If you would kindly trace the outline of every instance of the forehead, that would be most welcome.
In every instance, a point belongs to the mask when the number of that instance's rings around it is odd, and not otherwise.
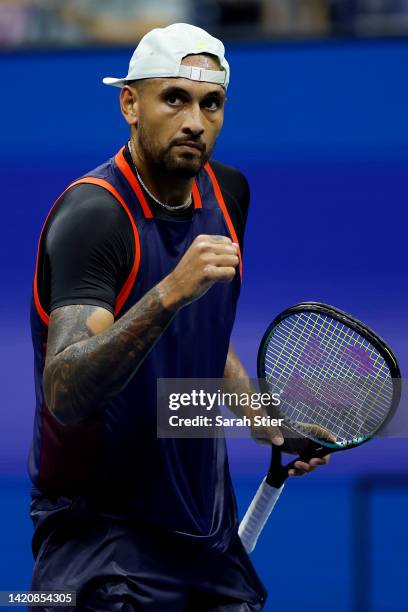
[[[166,90],[173,88],[184,91],[192,97],[201,98],[213,93],[220,95],[223,99],[226,96],[224,88],[220,85],[212,83],[195,81],[187,78],[172,78],[156,78],[148,79],[143,90],[143,94],[149,96],[159,95]]]
[[[213,92],[216,92],[225,97],[225,90],[221,85],[217,84],[193,80],[185,78],[173,78],[158,78],[146,79],[145,84],[146,93],[159,93],[167,88],[172,87],[184,90],[193,96],[199,96],[201,97]],[[195,55],[189,55],[182,59],[182,64],[210,70],[219,71],[221,70],[219,62],[217,58],[208,54],[199,54]]]

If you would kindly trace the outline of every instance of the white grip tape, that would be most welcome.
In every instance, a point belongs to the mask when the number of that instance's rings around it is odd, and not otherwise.
[[[258,489],[247,511],[239,526],[239,535],[243,545],[247,553],[251,553],[255,548],[258,538],[284,487],[284,485],[277,489],[271,486],[267,483],[265,478]]]

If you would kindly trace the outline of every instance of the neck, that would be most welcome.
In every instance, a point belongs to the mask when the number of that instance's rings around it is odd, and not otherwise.
[[[160,202],[170,205],[179,206],[187,202],[191,199],[191,194],[194,181],[194,177],[190,178],[184,178],[151,165],[142,156],[133,137],[130,141],[131,145],[130,150],[133,162],[145,185],[149,190]]]

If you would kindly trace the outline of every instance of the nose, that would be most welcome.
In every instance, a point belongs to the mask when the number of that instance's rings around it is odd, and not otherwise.
[[[186,111],[185,121],[182,129],[183,133],[193,137],[197,138],[203,134],[204,130],[203,119],[201,109],[199,103],[190,105]]]

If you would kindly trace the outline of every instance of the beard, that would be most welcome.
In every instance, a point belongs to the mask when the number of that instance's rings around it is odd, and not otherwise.
[[[183,143],[179,139],[172,141],[166,148],[158,148],[139,123],[138,130],[138,138],[140,147],[143,152],[145,159],[163,173],[170,173],[184,179],[189,179],[195,177],[201,169],[209,160],[213,151],[214,146],[209,150],[201,142],[203,149],[193,153],[186,152],[178,153],[175,149],[175,145]],[[189,141],[194,141],[191,137]]]

